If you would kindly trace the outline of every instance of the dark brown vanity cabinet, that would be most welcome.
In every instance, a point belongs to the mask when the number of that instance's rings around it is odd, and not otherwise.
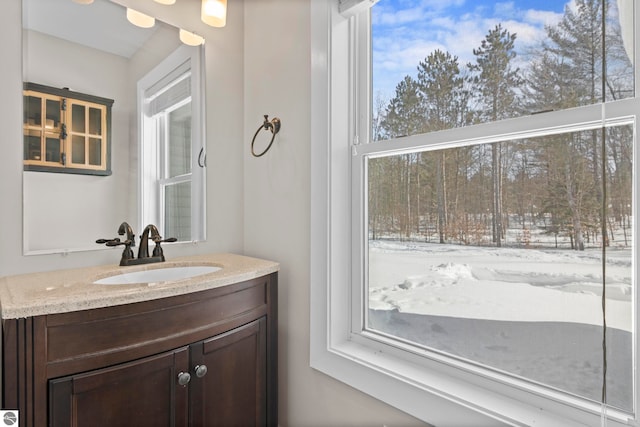
[[[20,408],[20,426],[226,426],[277,426],[277,272],[269,276],[205,291],[158,300],[93,310],[4,321],[4,408]]]

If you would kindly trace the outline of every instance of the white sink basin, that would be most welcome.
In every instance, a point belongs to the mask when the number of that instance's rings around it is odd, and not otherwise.
[[[180,266],[174,267],[159,268],[148,270],[124,273],[111,276],[100,279],[93,282],[94,284],[107,285],[117,285],[141,283],[152,283],[174,281],[186,279],[219,271],[222,267],[210,266]]]

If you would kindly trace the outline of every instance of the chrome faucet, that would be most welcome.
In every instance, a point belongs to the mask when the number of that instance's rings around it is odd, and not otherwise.
[[[160,262],[164,262],[165,260],[160,244],[164,242],[176,242],[176,238],[168,238],[163,240],[158,231],[156,226],[152,224],[146,226],[141,236],[140,244],[137,258],[135,258],[131,247],[135,245],[135,235],[131,227],[127,222],[123,222],[118,229],[118,234],[127,236],[126,241],[121,241],[120,238],[110,239],[98,239],[95,243],[104,244],[111,246],[125,245],[121,259],[120,266],[144,264]],[[152,256],[149,255],[148,244],[149,239],[153,240],[155,244]]]

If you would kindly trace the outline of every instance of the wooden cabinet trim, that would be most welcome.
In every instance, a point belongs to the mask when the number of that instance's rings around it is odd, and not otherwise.
[[[156,310],[135,313],[135,307],[130,307],[134,312],[85,321],[80,320],[76,322],[52,326],[47,322],[46,329],[47,363],[63,362],[68,360],[95,356],[105,353],[121,352],[129,348],[143,347],[162,340],[170,340],[182,336],[191,336],[199,331],[203,333],[235,318],[254,312],[266,314],[266,301],[264,297],[265,292],[260,284],[220,297],[197,299],[178,305],[158,303]],[[92,340],[82,340],[87,336],[93,336]]]

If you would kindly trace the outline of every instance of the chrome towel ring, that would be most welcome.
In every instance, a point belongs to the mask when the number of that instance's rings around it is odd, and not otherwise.
[[[257,129],[252,140],[251,147],[251,152],[254,157],[260,157],[264,155],[271,147],[274,141],[276,135],[279,131],[281,126],[281,122],[279,118],[275,117],[270,122],[268,119],[268,115],[264,115],[264,121],[262,125]],[[254,146],[256,138],[259,132],[264,129],[265,130],[270,130],[272,134],[272,137],[267,147],[262,152],[257,154],[254,150]]]

